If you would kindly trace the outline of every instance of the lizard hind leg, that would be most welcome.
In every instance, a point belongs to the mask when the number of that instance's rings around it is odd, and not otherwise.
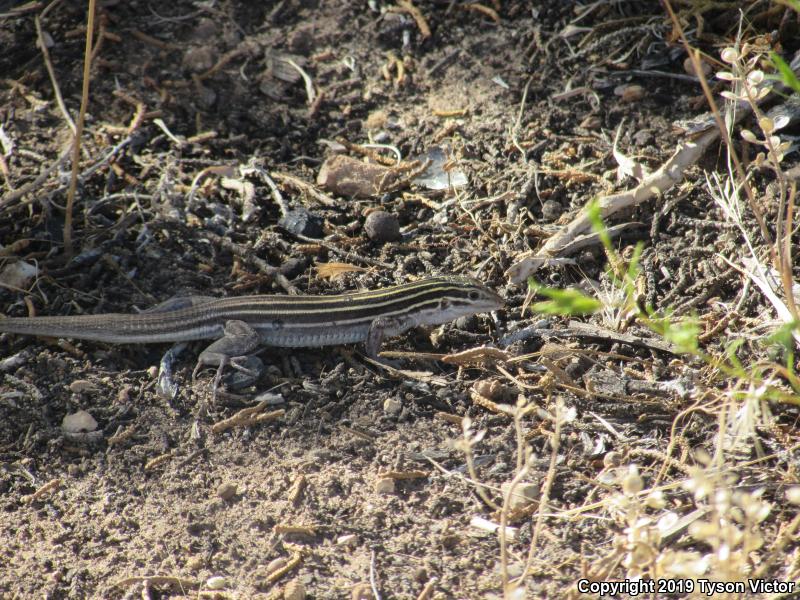
[[[236,320],[230,320],[225,323],[222,337],[211,344],[200,354],[192,376],[193,382],[201,369],[206,366],[216,366],[217,370],[213,384],[213,394],[216,395],[225,367],[230,366],[253,377],[258,374],[247,366],[254,364],[248,362],[249,355],[261,344],[261,339],[256,330],[244,321]]]

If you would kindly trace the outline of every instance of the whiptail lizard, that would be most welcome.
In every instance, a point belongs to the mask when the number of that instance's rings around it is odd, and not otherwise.
[[[28,335],[82,339],[124,344],[176,342],[206,339],[216,339],[199,356],[195,374],[203,366],[218,366],[215,388],[226,365],[246,371],[242,361],[260,345],[287,347],[314,347],[364,342],[368,356],[376,357],[384,338],[397,335],[419,325],[437,325],[468,315],[500,309],[504,303],[501,297],[474,279],[452,276],[441,276],[376,290],[329,296],[262,295],[225,298],[194,297],[174,298],[140,314],[117,314],[0,318],[0,332]]]

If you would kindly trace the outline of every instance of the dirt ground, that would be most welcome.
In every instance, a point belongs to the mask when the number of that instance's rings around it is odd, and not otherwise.
[[[478,6],[440,0],[416,1],[424,24],[398,8],[412,3],[291,0],[276,2],[111,2],[100,2],[94,63],[73,221],[73,257],[66,257],[63,228],[71,160],[59,161],[73,139],[55,90],[75,120],[80,104],[86,19],[84,3],[0,4],[0,119],[3,147],[0,229],[3,269],[18,259],[38,268],[38,276],[15,287],[3,275],[0,305],[7,316],[133,312],[179,295],[286,294],[286,282],[303,293],[328,294],[389,285],[436,272],[474,275],[505,297],[507,309],[426,331],[413,331],[385,344],[401,370],[391,371],[365,360],[359,347],[260,351],[265,372],[251,386],[211,396],[212,371],[190,376],[202,343],[191,344],[174,360],[175,395],[159,394],[156,374],[167,345],[124,346],[3,336],[0,343],[0,589],[3,598],[502,598],[503,578],[528,574],[518,598],[579,597],[578,579],[623,579],[632,572],[617,550],[629,529],[602,505],[619,488],[609,471],[636,462],[646,485],[676,483],[668,507],[682,516],[694,510],[690,493],[679,491],[700,447],[713,454],[719,417],[698,390],[724,388],[707,380],[707,368],[663,349],[662,340],[636,323],[624,332],[635,341],[578,335],[567,318],[520,312],[526,291],[503,274],[522,253],[538,246],[592,197],[631,186],[631,179],[617,182],[612,146],[620,126],[618,149],[654,170],[682,141],[672,124],[708,110],[666,13],[658,2],[597,3],[490,1]],[[615,219],[632,225],[614,243],[624,257],[642,241],[643,303],[699,318],[708,353],[721,352],[736,337],[742,357],[755,362],[766,356],[757,341],[758,326],[775,315],[768,303],[723,258],[741,255],[742,233],[724,220],[705,186],[704,170],[723,169],[723,151],[716,145],[680,186]],[[739,490],[761,488],[772,509],[760,528],[771,553],[743,552],[750,566],[775,579],[798,580],[798,545],[773,545],[797,514],[783,494],[797,478],[796,411],[790,403],[772,406],[773,428],[740,452]],[[469,183],[454,194],[413,185],[355,198],[320,189],[315,181],[322,162],[345,144],[391,144],[408,160],[444,144]],[[737,33],[739,12],[676,2],[692,44],[716,59]],[[789,54],[797,49],[797,17],[758,1],[748,5],[746,37],[770,32],[770,44]],[[597,243],[539,274],[544,283],[563,288],[603,279],[607,257]],[[518,472],[520,443],[533,450],[526,481],[547,494],[546,511],[536,501],[500,518],[501,488]],[[367,237],[364,219],[378,208],[398,216],[402,238],[384,243]],[[271,175],[288,206],[322,225],[300,237],[290,231],[264,173]],[[488,344],[503,348],[506,358],[457,366],[439,358]],[[93,435],[66,435],[63,418],[86,410],[98,425]],[[769,175],[753,178],[769,223],[776,221]],[[263,420],[225,429],[219,424],[261,401]],[[720,547],[690,540],[682,530],[669,544],[712,554]],[[534,408],[516,421],[487,400],[512,407],[520,398]],[[340,277],[323,277],[326,262],[354,265]],[[508,518],[507,554],[491,526]],[[37,43],[38,16],[53,75]],[[539,333],[510,343],[508,336],[532,327]],[[736,303],[737,321],[714,330]],[[571,416],[556,424],[557,405]],[[600,326],[601,315],[582,320]]]

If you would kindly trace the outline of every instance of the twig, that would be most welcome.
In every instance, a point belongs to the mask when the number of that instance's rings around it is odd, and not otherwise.
[[[312,185],[298,178],[288,174],[279,172],[271,172],[270,175],[273,179],[289,185],[307,194],[315,199],[322,204],[329,207],[337,206],[336,200],[318,190]]]
[[[274,583],[280,579],[285,575],[297,567],[302,561],[302,555],[300,552],[296,552],[283,567],[276,570],[267,576],[266,581],[271,584]]]
[[[270,400],[265,400],[254,406],[243,409],[228,418],[218,422],[211,427],[211,431],[216,434],[221,433],[229,429],[236,427],[245,427],[271,421],[281,417],[285,414],[285,409],[279,409],[266,413],[260,414],[270,404]]]
[[[300,240],[308,243],[320,245],[330,251],[338,254],[351,261],[359,261],[369,265],[376,266],[386,269],[394,269],[393,265],[374,259],[368,257],[364,257],[342,249],[338,248],[332,244],[318,239],[312,238],[299,234],[293,233],[292,235]]]
[[[281,193],[279,188],[266,170],[258,167],[249,166],[241,169],[242,175],[247,175],[251,173],[254,173],[261,177],[267,184],[271,191],[271,195],[273,199],[278,206],[281,213],[284,217],[291,211],[288,203]]]
[[[429,38],[431,35],[431,30],[425,18],[417,7],[416,8],[411,0],[398,0],[397,7],[392,7],[388,10],[391,12],[405,12],[412,16],[420,31],[420,34],[423,40]]]
[[[280,271],[280,269],[272,266],[262,259],[256,256],[250,251],[228,239],[217,235],[210,231],[206,231],[204,235],[209,238],[212,242],[229,251],[238,257],[255,266],[263,273],[272,279],[289,294],[297,295],[298,291]]]
[[[717,126],[717,133],[721,133],[735,167],[739,181],[748,199],[748,203],[760,228],[763,237],[770,248],[771,254],[775,259],[775,250],[770,232],[766,225],[765,221],[758,204],[755,199],[753,192],[733,144],[729,131],[719,111],[708,83],[703,73],[702,66],[699,56],[699,51],[694,51],[689,44],[679,20],[675,14],[669,0],[664,3],[671,20],[679,35],[684,48],[691,59],[694,71],[698,75],[701,86]],[[756,103],[751,103],[751,110],[756,107]]]
[[[37,15],[34,19],[38,40],[48,74],[50,78],[57,104],[74,136],[76,133],[76,126],[69,113],[64,103],[56,76],[54,71],[41,25],[40,17]]]
[[[378,590],[375,575],[375,552],[373,549],[371,553],[370,566],[370,584],[373,594],[375,600],[381,600],[380,594]]]
[[[147,583],[162,586],[172,586],[182,588],[191,588],[198,587],[202,584],[198,581],[171,576],[136,576],[124,579],[112,584],[115,587],[128,587],[134,584],[141,583]]]
[[[73,155],[71,177],[67,195],[67,200],[65,210],[64,233],[64,252],[67,257],[71,257],[73,253],[72,234],[72,217],[75,195],[77,186],[81,144],[81,140],[88,101],[91,70],[92,48],[96,0],[89,0],[83,75],[81,104],[77,124],[74,133]]]
[[[70,146],[59,156],[57,160],[40,172],[38,176],[32,181],[26,184],[3,197],[0,201],[0,211],[4,211],[15,202],[38,187],[56,170],[65,162],[72,152],[72,147]]]
[[[57,489],[61,486],[61,480],[57,478],[51,480],[42,486],[33,493],[22,497],[22,501],[29,503],[35,502],[44,496]]]
[[[689,141],[678,148],[670,159],[633,189],[602,197],[598,201],[601,217],[605,218],[621,210],[637,206],[657,195],[661,195],[681,181],[685,170],[699,160],[709,146],[719,138],[720,132],[714,129],[707,132],[695,141]],[[564,249],[579,235],[591,229],[588,207],[584,207],[570,223],[550,238],[538,251],[525,255],[506,271],[506,276],[514,283],[522,283],[550,259],[564,255]]]
[[[312,79],[305,70],[300,67],[296,62],[289,58],[284,58],[281,59],[297,71],[300,74],[304,81],[307,98],[307,102],[309,106],[315,105],[316,97],[316,93]]]
[[[539,510],[530,545],[525,567],[518,581],[521,585],[532,566],[537,544],[543,527],[546,514],[549,496],[555,476],[558,454],[560,446],[562,426],[564,421],[564,411],[566,410],[560,398],[556,403],[554,425],[554,429],[550,437],[551,455],[547,473],[541,488],[541,492]]]

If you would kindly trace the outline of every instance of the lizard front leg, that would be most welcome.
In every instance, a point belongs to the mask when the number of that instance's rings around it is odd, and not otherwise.
[[[417,325],[417,321],[413,317],[407,316],[395,316],[391,317],[379,317],[373,320],[369,328],[366,339],[364,343],[366,352],[369,357],[375,359],[379,359],[378,354],[383,341],[388,336],[397,335]]]
[[[200,369],[205,366],[217,366],[217,371],[213,384],[213,392],[215,396],[219,386],[224,368],[229,365],[236,369],[252,376],[257,375],[245,366],[249,354],[259,347],[261,338],[255,329],[244,321],[236,320],[230,320],[225,323],[222,337],[211,344],[199,355],[197,364],[192,375],[194,381]]]

